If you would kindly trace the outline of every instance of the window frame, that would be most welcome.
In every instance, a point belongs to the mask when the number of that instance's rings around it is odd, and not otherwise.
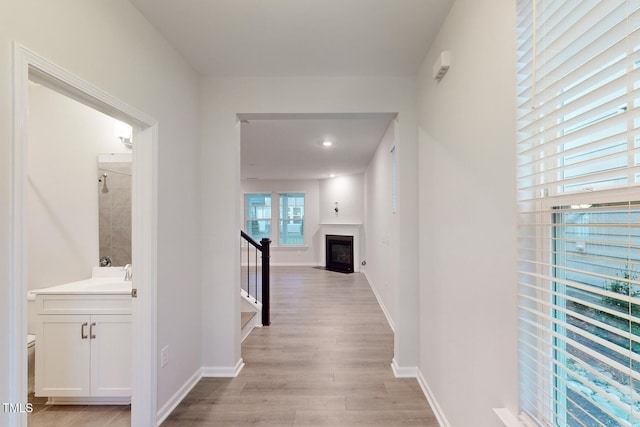
[[[272,193],[266,192],[245,192],[243,196],[244,207],[243,212],[243,223],[245,228],[245,232],[254,240],[259,243],[262,238],[267,238],[271,239],[273,235],[273,223],[272,219],[273,215],[273,197]],[[270,213],[267,218],[251,217],[247,215],[249,212],[249,206],[247,206],[247,201],[250,196],[264,196],[269,198],[270,202],[269,209]],[[249,222],[257,222],[260,221],[264,221],[268,223],[269,232],[268,235],[261,235],[261,237],[254,236],[249,226]]]
[[[636,201],[629,201],[629,197],[620,198],[615,195],[616,191],[605,190],[590,197],[585,197],[581,199],[581,203],[575,203],[574,197],[567,196],[558,198],[554,201],[573,201],[573,205],[556,205],[551,208],[559,211],[550,213],[554,217],[565,214],[573,209],[578,213],[586,213],[591,214],[601,212],[613,212],[618,211],[623,214],[631,211],[638,211],[640,208],[640,203]],[[569,400],[567,389],[569,388],[568,381],[569,376],[577,377],[577,375],[569,374],[566,369],[559,375],[559,366],[566,366],[568,358],[563,352],[570,353],[567,349],[567,342],[569,339],[566,335],[566,329],[555,324],[554,332],[565,335],[563,335],[564,340],[556,339],[560,344],[554,342],[554,346],[559,348],[553,356],[553,360],[557,363],[554,364],[555,394],[561,393],[565,395],[565,402]],[[556,315],[557,307],[571,313],[574,318],[581,313],[567,307],[567,302],[571,296],[567,290],[567,285],[562,284],[562,281],[578,283],[582,283],[571,278],[569,274],[565,274],[560,277],[552,272],[551,277],[559,280],[550,284],[551,289],[554,293],[561,294],[561,296],[556,295],[552,306],[553,318],[565,322],[567,314],[563,313]],[[554,231],[550,232],[554,245],[552,253],[553,260],[551,263],[552,268],[559,266],[561,268],[572,256],[565,246],[564,252],[557,251],[557,244],[565,245],[570,239],[567,234],[556,234],[559,233],[567,233],[566,227],[561,224],[570,224],[564,221],[559,222],[554,218],[552,222],[552,227]],[[601,300],[597,302],[592,302],[587,299],[578,297],[574,295],[573,298],[579,305],[581,302],[590,303],[596,306],[595,310],[599,313],[599,317],[607,313],[606,303]],[[569,412],[563,411],[567,408],[558,408],[558,400],[554,395],[554,399],[556,406],[556,418],[563,418],[556,422],[565,423],[569,416]],[[597,277],[597,273],[587,268],[573,271],[573,273],[582,274],[589,276]],[[589,384],[590,388],[597,389],[599,394],[605,394],[609,392],[603,386],[596,384]],[[608,360],[607,365],[614,367],[618,363],[613,356],[601,355]],[[577,395],[591,405],[596,407],[605,406],[600,403],[596,404],[580,395],[576,390],[571,390]],[[606,227],[604,223],[592,222],[584,223],[586,227]],[[633,380],[632,368],[629,366],[630,371],[629,376],[630,384],[626,386],[633,389],[634,387],[631,381],[640,382],[640,378],[637,380]],[[637,257],[632,257],[627,253],[628,262],[636,265],[640,265]],[[629,234],[628,240],[626,244],[628,247],[627,252],[632,252],[630,248],[633,245],[632,241],[634,235]],[[628,332],[629,336],[629,347],[633,341],[640,342],[640,337],[634,340],[631,329]],[[611,274],[608,279],[599,279],[604,280],[602,289],[606,291],[606,284],[608,280],[615,280]],[[624,340],[627,331],[614,332]],[[609,416],[619,423],[618,415],[609,413]],[[598,371],[597,365],[588,365],[589,370]],[[604,243],[608,246],[615,246],[617,242],[613,241]],[[615,342],[606,338],[601,339],[615,346]],[[576,329],[580,329],[588,335],[592,332],[576,326]],[[586,413],[583,407],[572,401],[573,405],[577,406]],[[595,286],[587,292],[598,292]],[[613,326],[600,318],[600,322],[613,327]],[[633,223],[627,222],[627,227],[634,228]],[[604,260],[610,259],[616,258],[608,254]],[[625,313],[619,313],[613,317],[618,317],[626,315]],[[631,349],[629,359],[633,360],[631,353],[638,354]],[[630,298],[630,303],[635,305],[640,303],[640,300],[634,303]],[[598,350],[592,349],[595,353],[601,353],[602,349]],[[562,376],[567,380],[563,382],[558,380]],[[557,301],[560,299],[564,300],[560,305]],[[637,273],[637,268],[631,270]],[[609,409],[614,406],[610,405],[606,408]],[[618,349],[617,354],[623,353]],[[609,268],[616,268],[614,264]],[[590,338],[586,338],[590,341],[595,342]],[[639,237],[635,235],[636,241]],[[557,261],[562,258],[565,260]],[[630,321],[629,326],[631,328],[631,323]],[[607,385],[610,389],[612,386]],[[638,421],[635,417],[633,420]]]
[[[558,213],[553,211],[561,207],[576,205],[592,205],[596,208],[608,205],[613,205],[612,209],[618,208],[623,210],[623,204],[638,203],[633,201],[634,192],[638,200],[639,184],[625,188],[604,189],[592,192],[586,191],[575,193],[561,193],[541,199],[536,202],[536,211],[540,214],[536,229],[538,233],[536,241],[553,243],[555,236],[553,230],[557,228],[552,217]],[[554,348],[558,339],[553,337],[553,333],[560,333],[554,327],[554,321],[546,321],[548,332],[542,335],[547,339],[547,343],[542,343],[536,365],[542,366],[546,363],[545,354],[554,353],[549,359],[555,362],[549,367],[551,374],[546,384],[542,378],[545,373],[542,367],[537,371],[538,379],[542,380],[538,385],[538,397],[542,401],[547,400],[547,417],[556,421],[555,426],[566,426],[567,413],[565,408],[558,404],[557,397],[558,393],[566,393],[567,385],[557,382],[556,372],[557,364],[565,362],[566,356],[562,355]],[[549,247],[547,256],[543,250],[537,251],[536,264],[538,270],[534,273],[537,277],[535,286],[538,298],[545,299],[541,294],[548,294],[548,300],[545,304],[539,303],[536,308],[541,311],[546,310],[541,306],[546,305],[550,316],[553,317],[556,305],[554,293],[561,293],[561,289],[567,285],[559,285],[553,279],[559,278],[551,271],[556,265],[556,261],[552,259],[554,247]],[[524,419],[533,419],[526,411],[520,417]],[[530,353],[526,357],[533,357]],[[539,343],[542,337],[538,337]]]
[[[306,240],[305,226],[306,210],[306,194],[303,192],[278,192],[278,204],[277,208],[278,218],[277,222],[278,226],[278,247],[304,247]],[[301,197],[303,202],[302,207],[302,213],[301,218],[284,218],[282,214],[283,210],[283,205],[282,201],[283,197],[289,197],[293,196],[297,198]],[[302,242],[298,243],[284,243],[282,239],[282,230],[288,228],[281,225],[286,221],[300,221],[300,231]]]
[[[245,191],[243,194],[243,227],[245,227],[245,232],[255,240],[259,242],[248,230],[248,221],[268,221],[270,225],[270,231],[269,238],[272,242],[270,247],[289,248],[307,248],[306,223],[307,193],[304,191]],[[271,198],[270,215],[268,218],[247,218],[247,197],[252,195],[267,195]],[[303,199],[302,212],[302,217],[298,219],[280,218],[281,204],[281,195],[300,195]],[[283,243],[281,239],[281,221],[291,221],[301,221],[301,231],[302,243]]]

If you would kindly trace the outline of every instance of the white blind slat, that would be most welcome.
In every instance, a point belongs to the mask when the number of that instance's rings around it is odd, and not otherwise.
[[[546,390],[534,381],[527,383],[524,387],[535,388],[536,394],[543,394],[550,397],[551,403],[556,405],[561,402],[561,396],[570,401],[567,395],[561,388],[569,388],[581,394],[583,398],[589,399],[595,395],[601,398],[593,404],[600,410],[611,415],[614,412],[631,412],[632,401],[624,402],[615,398],[612,389],[619,392],[623,388],[618,384],[608,384],[609,378],[601,379],[603,384],[610,385],[595,385],[587,380],[585,376],[573,372],[566,366],[558,362],[557,358],[552,358],[539,352],[536,348],[525,342],[520,342],[524,348],[529,348],[529,352],[521,352],[522,367],[523,374],[529,378],[536,379],[540,371],[547,373],[550,379],[549,385]],[[588,375],[598,374],[581,361],[572,359],[568,356],[580,369],[585,369]],[[554,350],[567,357],[567,353],[555,346]],[[530,355],[535,351],[535,358]]]
[[[640,204],[640,138],[640,1],[622,0],[517,0],[516,91],[518,241],[518,304],[520,388],[521,410],[541,425],[576,426],[640,425]]]

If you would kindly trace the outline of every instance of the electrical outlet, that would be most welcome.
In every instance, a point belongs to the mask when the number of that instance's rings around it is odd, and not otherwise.
[[[169,347],[168,345],[163,348],[162,348],[160,357],[161,361],[161,367],[164,367],[169,361]]]

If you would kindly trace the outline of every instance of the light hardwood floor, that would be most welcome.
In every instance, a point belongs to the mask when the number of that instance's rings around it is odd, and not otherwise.
[[[395,379],[390,366],[393,355],[393,334],[364,276],[358,273],[343,274],[310,267],[277,267],[272,269],[272,299],[271,326],[255,329],[242,345],[242,356],[246,365],[237,378],[206,378],[201,380],[161,426],[163,427],[196,426],[233,426],[256,425],[287,426],[393,426],[415,425],[437,427],[438,423],[415,379]]]
[[[29,402],[33,404],[33,412],[28,415],[28,427],[130,427],[130,406],[97,406],[75,405],[45,405],[47,398],[37,398],[32,395],[29,398]]]
[[[393,351],[393,334],[364,276],[358,273],[346,275],[310,267],[277,267],[272,269],[272,326],[255,329],[242,345],[242,356],[246,365],[237,378],[203,378],[164,423],[162,427],[190,426],[194,427],[263,425],[278,426],[439,426],[417,382],[412,379],[395,379],[390,367]],[[46,406],[43,399],[31,398],[35,412],[29,416],[29,427],[128,427],[130,423],[130,407]]]

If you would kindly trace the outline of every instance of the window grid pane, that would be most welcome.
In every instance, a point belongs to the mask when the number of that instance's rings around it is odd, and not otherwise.
[[[279,210],[280,214],[279,229],[279,244],[284,246],[287,245],[304,245],[304,200],[305,198],[303,193],[282,193],[280,196],[280,203]]]
[[[245,194],[245,223],[246,233],[258,242],[263,238],[271,238],[271,195],[267,193],[258,193],[256,194]]]
[[[627,320],[639,316],[638,306],[628,299],[638,297],[637,273],[640,262],[638,251],[640,240],[637,227],[627,225],[637,221],[640,212],[637,208],[625,209],[627,205],[622,205],[618,210],[594,206],[586,209],[568,209],[554,215],[554,256],[553,260],[556,294],[553,314],[555,331],[559,334],[555,340],[556,360],[561,361],[555,368],[557,401],[566,400],[566,411],[576,419],[567,419],[567,425],[572,426],[594,417],[608,425],[616,425],[616,421],[633,422],[629,414],[640,409],[640,403],[631,396],[640,392],[638,378],[640,363],[640,323]]]

